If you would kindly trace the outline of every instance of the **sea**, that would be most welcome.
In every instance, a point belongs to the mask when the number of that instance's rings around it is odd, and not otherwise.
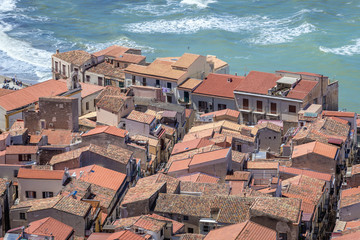
[[[323,74],[340,83],[339,110],[360,111],[360,1],[316,0],[149,0],[0,0],[0,75],[13,76],[32,84],[51,78],[51,56],[56,50],[65,51],[79,49],[94,52],[114,44],[139,48],[151,63],[156,57],[180,56],[185,52],[207,55],[214,55],[229,63],[231,74],[243,75],[252,70],[271,72],[278,70],[303,71]]]

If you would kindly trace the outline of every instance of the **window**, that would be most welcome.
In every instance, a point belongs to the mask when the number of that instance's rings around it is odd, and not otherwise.
[[[95,98],[93,102],[94,106],[95,108],[96,106],[96,102]]]
[[[194,229],[192,228],[188,228],[188,233],[194,233]]]
[[[119,82],[119,87],[122,88],[124,87],[124,82],[120,81]]]
[[[261,101],[257,101],[257,112],[262,112],[263,110],[263,102]]]
[[[58,72],[58,63],[59,62],[55,61],[55,72]]]
[[[277,107],[276,103],[271,103],[270,105],[271,109],[271,113],[274,114],[278,113],[277,112]]]
[[[148,85],[146,83],[146,78],[143,78],[142,81],[142,85],[144,86]]]
[[[26,191],[25,194],[26,194],[26,198],[36,198],[36,192],[34,191]]]
[[[90,82],[90,76],[88,75],[86,75],[86,81],[89,82]]]
[[[183,220],[186,221],[190,220],[189,219],[189,217],[187,216],[183,216]]]
[[[172,103],[172,96],[167,96],[167,101],[168,103]]]
[[[226,104],[218,104],[218,110],[221,110],[226,109]]]
[[[98,84],[99,86],[103,86],[103,82],[102,84],[103,78],[102,77],[98,77]]]
[[[237,146],[237,151],[240,152],[242,151],[242,145],[237,145],[236,148]]]
[[[42,192],[43,198],[46,198],[53,197],[53,192]]]
[[[279,233],[279,238],[277,239],[282,240],[287,240],[287,233]]]
[[[86,110],[89,110],[89,102],[86,102]]]
[[[243,109],[248,110],[249,108],[249,99],[243,99]]]
[[[105,86],[109,85],[113,85],[112,84],[110,79],[105,79]]]
[[[136,77],[134,76],[132,76],[132,85],[135,85],[136,83]]]
[[[207,102],[203,101],[199,101],[199,111],[203,111],[207,110]]]
[[[67,66],[63,65],[63,75],[66,75],[66,67]]]
[[[296,113],[296,106],[292,105],[289,105],[289,113]]]
[[[46,121],[43,119],[40,120],[40,125],[41,129],[44,129],[46,126]]]
[[[25,220],[26,220],[26,214],[21,212],[20,213],[20,219]]]
[[[203,228],[203,232],[209,232],[210,231],[210,227],[206,225],[204,225]]]
[[[184,92],[184,102],[189,103],[189,92],[185,91]]]
[[[162,238],[163,234],[163,229],[161,229],[160,235]]]
[[[118,61],[117,63],[117,67],[120,67],[120,63]]]
[[[156,87],[160,87],[160,80],[156,79]]]
[[[18,173],[18,170],[14,170],[13,175],[15,177],[17,177]]]
[[[172,84],[169,82],[167,82],[167,88],[170,89],[172,88]]]

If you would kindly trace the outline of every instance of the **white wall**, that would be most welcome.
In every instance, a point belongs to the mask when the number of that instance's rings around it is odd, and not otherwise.
[[[36,198],[38,199],[43,198],[42,193],[43,192],[53,192],[53,196],[55,196],[61,191],[62,187],[63,180],[35,179],[24,179],[18,178],[20,197],[20,201],[31,200],[26,198],[25,190],[26,191],[36,191]]]

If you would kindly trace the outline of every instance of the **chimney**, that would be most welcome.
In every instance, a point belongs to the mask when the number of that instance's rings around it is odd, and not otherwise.
[[[59,54],[59,49],[57,49],[56,52],[56,54]]]

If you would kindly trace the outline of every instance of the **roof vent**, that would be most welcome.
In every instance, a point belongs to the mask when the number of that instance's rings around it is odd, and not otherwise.
[[[227,78],[229,79],[226,81],[231,82],[233,81],[232,78]]]

